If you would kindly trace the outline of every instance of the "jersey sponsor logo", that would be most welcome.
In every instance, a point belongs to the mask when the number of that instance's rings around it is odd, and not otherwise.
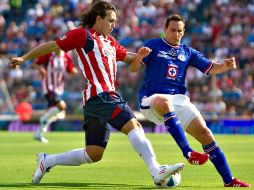
[[[177,56],[179,52],[180,51],[173,48],[171,48],[171,50],[167,52],[165,51],[159,51],[159,54],[158,52],[157,57],[162,57],[166,59],[176,59]]]
[[[114,58],[116,57],[116,55],[114,51],[108,51],[107,49],[103,48],[102,51],[104,56]]]
[[[170,57],[168,53],[164,51],[159,51],[159,54],[158,52],[157,57],[162,57],[168,59],[170,59]]]
[[[101,42],[103,45],[102,52],[104,56],[114,58],[116,57],[116,54],[115,47],[111,45],[111,41],[107,39],[103,38],[105,37],[100,37]]]
[[[168,65],[168,67],[167,78],[172,79],[176,79],[178,71],[178,66],[176,65]]]

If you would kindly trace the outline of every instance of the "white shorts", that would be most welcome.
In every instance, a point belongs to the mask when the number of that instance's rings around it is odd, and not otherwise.
[[[170,101],[173,105],[176,114],[184,130],[186,130],[187,126],[190,124],[193,119],[201,115],[200,113],[195,106],[190,101],[189,97],[185,95],[180,94],[172,95],[168,94],[170,95],[162,94],[167,96]],[[155,110],[151,109],[141,109],[141,111],[146,118],[148,120],[156,124],[160,125],[164,125],[164,118],[156,113]],[[141,102],[141,106],[145,107],[146,106],[150,106],[151,103],[156,96],[161,95],[159,94],[155,94],[149,97],[143,97],[143,98]]]

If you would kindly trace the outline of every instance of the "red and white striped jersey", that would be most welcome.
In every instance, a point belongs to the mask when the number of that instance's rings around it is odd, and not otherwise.
[[[59,56],[55,53],[54,52],[40,57],[36,59],[35,63],[44,67],[46,71],[46,75],[42,79],[42,90],[43,94],[46,94],[50,92],[54,92],[59,95],[62,95],[64,90],[64,73],[66,70],[69,74],[70,73],[74,67],[74,64],[71,58],[68,54],[63,51],[61,51]]]
[[[75,49],[79,57],[79,65],[82,71],[84,76],[87,80],[87,84],[84,90],[83,99],[84,104],[89,98],[98,94],[102,92],[106,92],[115,91],[116,79],[116,72],[117,68],[116,63],[118,61],[123,61],[126,55],[126,49],[117,42],[113,37],[109,36],[102,35],[98,33],[92,29],[87,30],[83,28],[79,28],[70,31],[65,35],[61,38],[56,40],[56,41],[60,48],[66,52],[70,50]]]

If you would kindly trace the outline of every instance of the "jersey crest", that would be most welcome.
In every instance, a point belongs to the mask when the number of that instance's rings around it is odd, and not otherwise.
[[[184,54],[180,54],[178,57],[179,60],[183,62],[186,61],[186,58]]]
[[[168,67],[167,78],[172,79],[176,79],[178,71],[178,66],[176,65],[168,65]]]

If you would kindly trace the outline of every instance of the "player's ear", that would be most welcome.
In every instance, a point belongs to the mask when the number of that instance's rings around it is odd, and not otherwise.
[[[168,27],[164,26],[164,33],[166,33],[167,28]]]
[[[96,21],[97,23],[101,21],[102,18],[98,15],[96,17]]]

